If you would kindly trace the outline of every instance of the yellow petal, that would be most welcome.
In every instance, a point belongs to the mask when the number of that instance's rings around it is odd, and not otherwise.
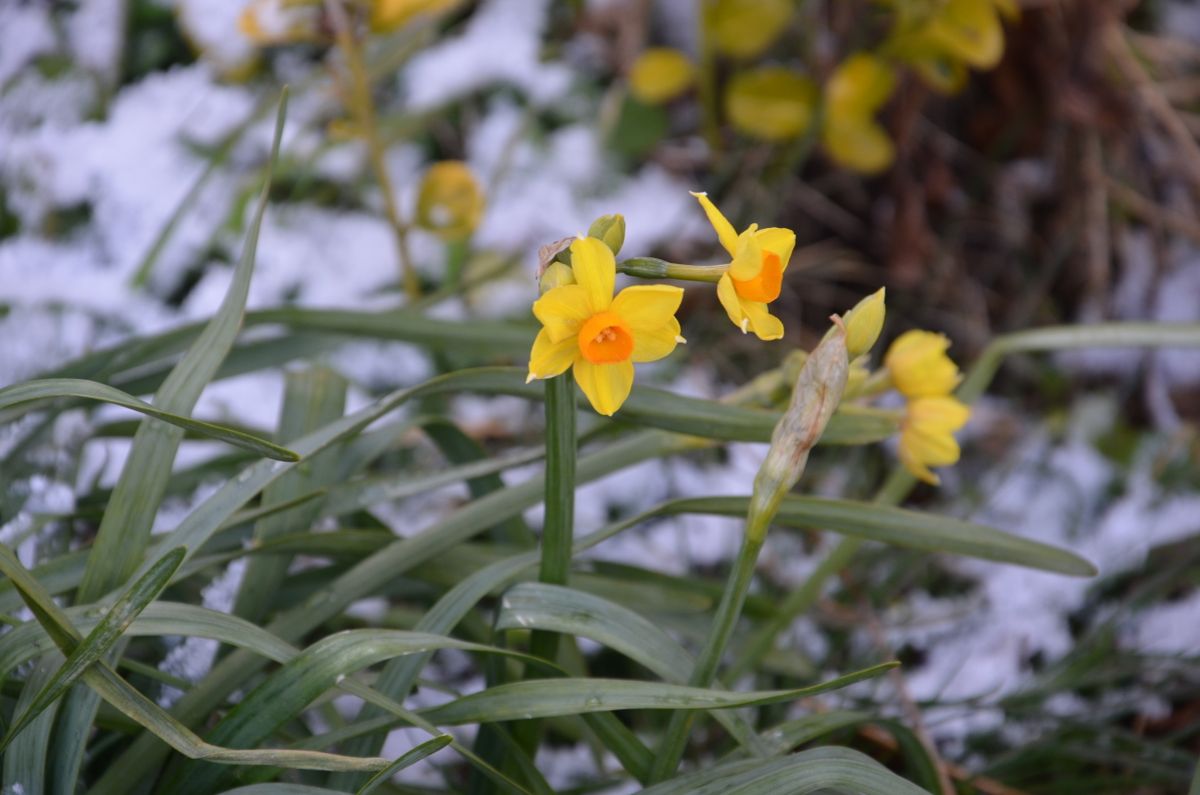
[[[666,285],[639,285],[624,289],[616,296],[610,309],[627,323],[633,335],[634,343],[632,358],[633,362],[645,362],[658,360],[670,354],[677,344],[681,329],[674,315],[681,303],[684,291],[680,288]]]
[[[961,428],[968,422],[970,415],[970,408],[956,398],[947,396],[917,398],[909,402],[906,414],[906,421],[914,427],[933,432],[951,433]]]
[[[885,316],[885,289],[881,288],[876,292],[863,299],[845,315],[846,341],[848,356],[852,359],[869,351],[876,341],[882,329]]]
[[[910,330],[896,339],[883,359],[896,389],[909,398],[917,398],[948,395],[957,385],[960,379],[958,368],[945,352],[950,343],[944,335],[920,330]]]
[[[717,288],[717,296],[732,323],[745,333],[749,331],[749,322],[742,308],[741,300],[737,294],[736,289],[730,276],[726,273],[721,276]]]
[[[774,253],[779,258],[782,270],[786,270],[795,246],[796,237],[795,232],[789,229],[770,227],[772,228],[759,229],[755,234],[756,239],[763,250]]]
[[[631,67],[629,75],[630,92],[640,101],[647,104],[662,104],[680,95],[690,87],[694,80],[695,69],[690,59],[681,51],[671,48],[658,47],[647,49],[640,54]]]
[[[573,372],[576,382],[587,397],[594,410],[598,413],[607,416],[612,416],[626,400],[630,392],[634,377],[634,369],[632,361],[627,360],[623,362],[608,364],[594,364],[582,358],[574,364]]]
[[[894,90],[896,79],[894,68],[881,58],[862,52],[849,57],[838,66],[826,84],[826,101],[829,115],[834,118],[857,117],[869,117],[888,100]]]
[[[591,315],[608,309],[612,301],[615,282],[615,259],[611,250],[600,240],[588,237],[576,239],[571,245],[571,263],[579,286],[585,290],[588,298]]]
[[[737,247],[738,236],[733,226],[720,211],[708,198],[706,193],[691,192],[691,195],[698,199],[710,223],[716,232],[720,243],[731,256],[735,255]]]
[[[527,381],[535,379],[544,379],[559,375],[571,366],[578,353],[578,342],[573,336],[556,343],[551,341],[546,329],[542,329],[536,337],[531,351]]]
[[[1004,41],[1003,30],[998,11],[992,0],[948,0],[932,21],[927,34],[930,40],[944,52],[976,68],[987,69],[995,66],[1003,55]]]
[[[573,284],[552,288],[534,302],[532,309],[535,316],[543,325],[550,341],[557,343],[567,338],[577,335],[582,324],[593,314],[588,292],[580,285]]]
[[[763,264],[762,248],[755,234],[757,228],[753,225],[739,236],[735,255],[727,273],[733,278],[740,281],[750,280],[757,276],[762,269]]]
[[[724,96],[725,110],[732,124],[743,134],[769,141],[782,141],[800,136],[810,127],[818,95],[817,87],[811,80],[783,67],[762,67],[735,75],[728,83]]]
[[[913,456],[905,447],[902,442],[899,451],[899,456],[902,464],[912,475],[929,484],[935,486],[940,485],[940,478],[927,467],[920,459]]]
[[[784,328],[782,322],[776,317],[770,314],[766,303],[751,301],[742,301],[742,309],[749,322],[750,330],[763,340],[768,341],[782,338],[784,334]]]
[[[793,3],[789,0],[717,0],[705,4],[704,32],[716,50],[725,55],[742,58],[752,58],[761,54],[782,35],[790,23],[793,15]]]
[[[900,443],[911,451],[912,455],[928,465],[935,466],[945,466],[955,463],[960,458],[960,449],[958,443],[949,432],[927,431],[915,426],[903,430]]]
[[[880,172],[891,164],[895,156],[894,145],[884,129],[869,118],[828,123],[822,133],[824,146],[831,158],[840,165],[863,174],[872,174]]]

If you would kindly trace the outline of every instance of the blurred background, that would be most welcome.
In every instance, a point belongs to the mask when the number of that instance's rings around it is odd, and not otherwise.
[[[914,326],[946,333],[964,370],[999,335],[1047,325],[1200,320],[1200,6],[1184,0],[479,0],[389,0],[349,6],[282,0],[0,0],[0,387],[45,374],[87,352],[210,317],[227,290],[269,151],[273,112],[284,83],[291,89],[288,122],[248,303],[255,310],[301,307],[370,312],[417,304],[439,318],[504,320],[532,331],[538,246],[585,231],[598,214],[623,213],[629,226],[623,253],[700,264],[722,262],[712,231],[688,191],[707,191],[739,229],[752,222],[795,229],[798,243],[776,308],[787,337],[771,345],[733,332],[709,289],[689,288],[681,316],[688,349],[648,370],[650,379],[687,394],[720,397],[819,338],[830,316],[886,285],[889,315],[883,342]],[[1200,360],[1193,350],[1096,349],[1009,358],[963,434],[964,460],[914,497],[937,510],[1071,548],[1098,564],[1102,576],[1090,581],[879,547],[862,554],[791,633],[792,651],[814,671],[847,670],[884,653],[904,661],[903,677],[854,689],[841,698],[915,722],[954,766],[963,793],[1184,793],[1200,743]],[[120,411],[66,414],[38,442],[35,464],[5,476],[0,539],[33,554],[45,516],[70,514],[115,479],[129,442]],[[642,465],[582,489],[577,522],[588,529],[672,495],[747,492],[763,447],[733,444],[716,453]],[[306,339],[305,358],[330,364],[353,382],[351,407],[454,365],[419,348],[335,329]],[[599,551],[614,561],[712,574],[736,549],[738,522],[698,516],[665,521]],[[285,376],[281,367],[231,374],[207,389],[194,414],[259,431],[275,427]],[[492,448],[537,440],[541,410],[520,400],[457,397],[446,406],[460,425]],[[820,454],[805,483],[817,493],[867,497],[895,460],[888,447]],[[833,543],[816,533],[774,538],[764,561],[763,599],[797,588]],[[376,510],[393,527],[448,511],[466,492],[452,488]],[[558,787],[587,774],[588,756],[565,746],[547,764]],[[167,529],[213,486],[200,477],[158,520]],[[179,676],[205,670],[214,652],[199,643],[176,654]],[[176,466],[199,467],[221,448],[190,441]],[[0,451],[11,454],[30,426],[0,429]],[[263,323],[245,332],[249,341],[271,334]]]

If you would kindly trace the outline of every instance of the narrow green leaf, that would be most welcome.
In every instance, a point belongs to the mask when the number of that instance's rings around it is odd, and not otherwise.
[[[785,497],[773,522],[779,526],[825,529],[857,537],[925,551],[950,553],[1082,577],[1094,576],[1097,572],[1091,563],[1069,551],[1006,533],[993,528],[948,517],[873,503],[800,496]],[[746,497],[712,497],[679,500],[670,505],[664,513],[701,513],[744,517],[749,504]]]
[[[285,783],[260,783],[222,791],[219,795],[347,795],[342,791],[319,787],[306,785]]]
[[[740,692],[724,691],[654,682],[592,678],[582,679],[573,678],[532,680],[510,683],[465,696],[445,704],[421,710],[419,714],[437,725],[480,723],[631,709],[672,709],[695,710],[724,709],[790,701],[841,688],[896,667],[898,663],[888,662],[809,687],[791,690]]]
[[[0,409],[28,402],[66,397],[75,397],[113,404],[136,411],[205,437],[227,442],[235,446],[266,457],[286,461],[295,461],[299,458],[294,452],[254,435],[229,427],[198,420],[153,406],[117,389],[96,382],[74,379],[49,379],[26,382],[0,389]]]
[[[104,616],[84,640],[70,654],[60,669],[15,721],[0,745],[1,751],[36,717],[59,698],[89,666],[101,659],[123,634],[136,617],[160,594],[182,562],[184,554],[182,549],[176,549],[159,561],[108,609]]]
[[[369,795],[376,790],[398,772],[428,757],[451,744],[453,738],[447,734],[431,738],[411,749],[396,759],[391,765],[375,774],[361,787],[357,791],[356,795]]]

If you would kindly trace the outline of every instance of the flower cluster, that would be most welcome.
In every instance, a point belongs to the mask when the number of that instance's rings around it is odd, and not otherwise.
[[[544,247],[540,297],[533,303],[533,313],[542,326],[532,346],[527,381],[557,377],[569,369],[596,413],[611,417],[631,393],[635,363],[656,361],[669,355],[683,339],[676,315],[683,299],[683,289],[663,284],[630,286],[613,296],[618,269],[637,276],[716,282],[717,297],[734,326],[763,340],[778,340],[785,334],[781,320],[769,312],[769,304],[780,296],[784,274],[796,243],[792,230],[751,225],[740,233],[704,193],[694,193],[729,258],[727,263],[716,266],[675,265],[647,258],[633,258],[618,265],[616,257],[624,243],[625,219],[613,215],[597,218],[585,236]],[[870,396],[894,387],[907,401],[904,413],[866,408],[887,418],[900,433],[900,460],[907,469],[923,481],[936,485],[939,478],[929,469],[957,462],[960,450],[952,434],[968,420],[969,409],[950,395],[962,378],[957,367],[946,354],[950,341],[943,335],[917,330],[904,333],[887,349],[880,372],[872,376],[864,362],[882,330],[885,316],[885,290],[878,290],[835,321],[822,347],[842,350],[839,385],[829,411],[842,400]],[[662,266],[656,271],[643,269],[647,262]],[[818,392],[829,385],[809,385]]]

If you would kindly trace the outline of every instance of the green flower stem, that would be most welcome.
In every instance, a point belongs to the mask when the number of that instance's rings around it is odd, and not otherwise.
[[[668,279],[714,283],[718,282],[728,269],[729,264],[704,266],[673,263],[651,257],[638,257],[624,260],[617,264],[618,272],[635,277],[647,279]]]
[[[575,386],[571,375],[563,374],[547,380],[545,385],[546,447],[545,483],[545,514],[541,544],[542,550],[539,574],[539,582],[560,585],[567,585],[573,539],[576,449],[576,423]],[[532,636],[531,649],[533,654],[553,661],[557,657],[558,633],[538,632]]]
[[[707,639],[696,661],[689,684],[693,686],[708,686],[711,682],[742,610],[765,536],[765,522],[761,532],[751,530],[748,520],[748,526],[737,558],[728,578]],[[695,712],[690,710],[676,710],[672,714],[650,776],[650,783],[663,781],[674,774],[685,747]]]

